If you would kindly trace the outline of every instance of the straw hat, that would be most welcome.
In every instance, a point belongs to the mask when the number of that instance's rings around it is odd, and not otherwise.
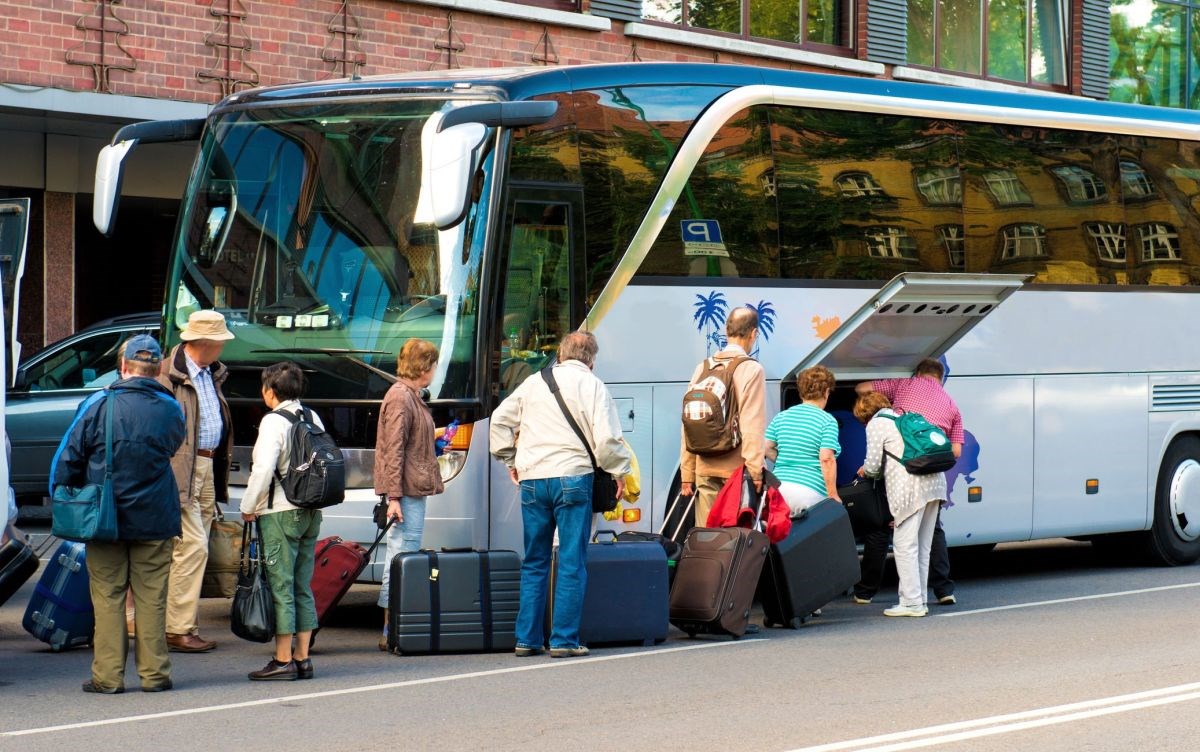
[[[227,328],[224,316],[219,312],[211,310],[199,310],[190,314],[187,324],[180,333],[180,339],[184,341],[207,340],[221,341],[234,339],[234,335]]]

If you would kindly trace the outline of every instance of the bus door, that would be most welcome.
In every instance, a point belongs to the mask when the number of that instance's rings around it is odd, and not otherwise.
[[[583,212],[582,187],[575,185],[538,183],[514,183],[510,185],[501,240],[502,272],[498,282],[501,298],[492,334],[493,350],[492,394],[495,405],[552,360],[563,336],[577,327],[583,316],[582,288]],[[517,488],[512,484],[505,465],[493,458],[491,472],[491,547],[523,551],[519,497]]]
[[[802,370],[820,364],[832,370],[840,385],[827,408],[843,427],[843,456],[839,457],[839,477],[861,465],[865,444],[850,412],[854,402],[853,386],[861,381],[910,377],[920,360],[940,357],[1030,278],[1026,275],[905,273],[889,282],[788,373],[782,382],[781,409],[799,403],[795,379]],[[1033,383],[1030,377],[997,379],[954,376],[951,362],[946,389],[960,406],[970,405],[963,415],[967,434],[961,459],[947,474],[951,499],[958,505],[944,517],[951,543],[966,544],[1028,538],[1032,529],[1033,500]],[[985,447],[976,437],[986,435]]]

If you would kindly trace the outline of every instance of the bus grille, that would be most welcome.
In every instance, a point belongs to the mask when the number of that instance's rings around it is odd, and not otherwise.
[[[1200,410],[1200,384],[1173,384],[1171,385],[1154,385],[1152,391],[1152,401],[1151,410],[1158,411],[1181,411]]]

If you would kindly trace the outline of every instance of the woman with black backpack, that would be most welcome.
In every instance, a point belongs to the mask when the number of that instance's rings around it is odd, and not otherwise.
[[[313,668],[308,654],[313,630],[318,626],[314,596],[311,587],[316,545],[322,519],[320,509],[299,508],[289,502],[283,488],[275,479],[288,474],[293,422],[279,412],[284,411],[299,415],[306,413],[309,420],[323,428],[319,417],[298,402],[305,388],[304,372],[293,362],[281,362],[265,368],[261,375],[263,401],[271,411],[261,420],[253,453],[253,466],[240,507],[243,519],[249,524],[258,523],[264,548],[262,554],[275,607],[275,656],[264,668],[247,674],[252,681],[285,681],[313,678]]]

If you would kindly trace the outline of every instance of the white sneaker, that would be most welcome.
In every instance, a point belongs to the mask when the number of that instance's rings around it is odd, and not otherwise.
[[[939,605],[955,605],[957,602],[956,596],[953,594],[949,594],[944,596],[939,597],[937,601]]]
[[[897,605],[884,610],[884,615],[890,617],[923,617],[927,615],[928,609],[922,606]]]

